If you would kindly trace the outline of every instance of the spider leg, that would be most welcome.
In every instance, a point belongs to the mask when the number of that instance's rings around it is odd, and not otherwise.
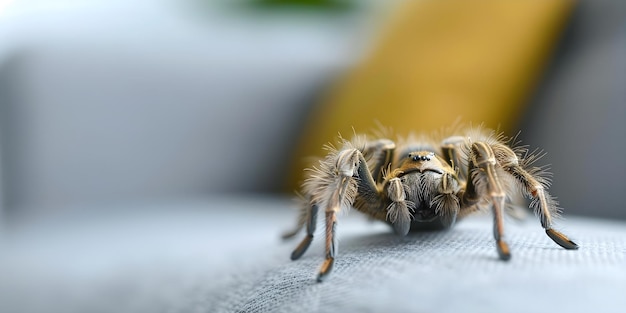
[[[336,228],[336,213],[333,211],[326,211],[326,240],[325,249],[326,257],[320,269],[317,279],[318,282],[322,282],[325,277],[330,273],[332,269],[334,264],[334,260],[336,256],[338,244],[337,245]]]
[[[463,170],[463,164],[460,157],[459,152],[460,146],[465,142],[465,138],[462,136],[453,136],[451,137],[445,138],[441,144],[441,148],[446,161],[454,170],[458,172],[459,177],[464,180],[468,178],[464,175],[467,173]]]
[[[395,150],[395,143],[389,140],[383,139],[368,143],[368,147],[364,150],[366,155],[375,161],[369,168],[362,158],[360,163],[366,165],[358,167],[358,192],[355,199],[354,206],[357,210],[361,211],[378,220],[389,222],[393,227],[396,234],[403,236],[407,234],[410,228],[411,214],[415,205],[413,202],[407,200],[405,187],[399,178],[395,177],[392,178],[388,176],[394,176],[394,173],[387,173],[387,177],[383,171],[390,163],[393,157]],[[389,179],[386,185],[386,195],[379,186],[384,183],[385,179]],[[367,149],[372,146],[374,150]]]
[[[336,156],[335,167],[338,174],[329,186],[337,186],[332,192],[326,202],[325,211],[326,240],[325,245],[326,258],[321,267],[317,280],[320,283],[331,272],[338,249],[336,230],[337,223],[336,214],[343,207],[353,206],[357,209],[366,213],[380,220],[386,220],[385,201],[373,175],[382,181],[384,177],[382,169],[389,164],[396,144],[389,140],[382,139],[368,143],[363,151],[355,148],[342,149]],[[371,171],[365,158],[364,153],[373,159],[374,163]],[[409,223],[406,223],[406,229],[404,233],[408,232]]]
[[[299,233],[305,226],[310,217],[310,213],[311,207],[310,201],[299,194],[298,194],[301,201],[299,213],[296,225],[293,229],[285,232],[280,237],[285,240],[290,239]]]
[[[298,221],[298,225],[293,229],[285,232],[281,235],[281,238],[285,240],[290,239],[296,236],[300,231],[302,229],[304,225],[299,223]]]
[[[557,214],[556,202],[548,193],[545,186],[526,170],[515,160],[503,168],[520,182],[525,192],[532,197],[533,200],[531,206],[535,207],[536,211],[540,217],[542,227],[545,229],[547,235],[556,243],[565,249],[572,250],[578,249],[578,245],[562,233],[552,228],[553,222],[553,215]]]
[[[389,140],[383,139],[369,142],[362,149],[357,149],[354,142],[344,141],[344,147],[338,151],[333,149],[325,159],[320,162],[319,167],[311,168],[311,173],[303,185],[304,191],[308,198],[310,204],[306,213],[305,222],[299,222],[300,228],[306,223],[307,235],[293,252],[291,258],[295,260],[302,256],[309,246],[313,239],[318,210],[323,209],[325,213],[325,259],[318,274],[317,281],[320,282],[331,272],[338,249],[336,232],[337,224],[337,214],[343,208],[348,208],[352,206],[378,219],[385,220],[386,213],[382,204],[386,202],[373,175],[379,179],[383,179],[383,169],[389,164],[396,144]],[[367,164],[366,155],[370,162],[371,167]],[[373,167],[373,172],[369,170]]]
[[[356,196],[357,188],[357,182],[354,176],[363,170],[367,165],[362,154],[358,149],[352,148],[342,149],[336,156],[335,165],[335,174],[330,184],[323,193],[325,197],[329,191],[331,193],[325,200],[325,222],[326,232],[325,251],[326,257],[320,269],[317,279],[319,283],[331,272],[337,252],[338,246],[336,234],[336,229],[337,221],[336,214],[344,207],[352,205]],[[370,180],[372,175],[369,175]]]
[[[493,234],[500,259],[505,260],[509,260],[511,256],[509,247],[504,238],[504,210],[506,198],[506,194],[502,185],[500,174],[496,169],[497,161],[491,146],[483,142],[477,142],[472,144],[471,149],[471,155],[468,166],[468,179],[465,191],[462,192],[461,200],[464,207],[470,207],[480,202],[481,196],[476,188],[476,184],[485,183],[486,190],[484,191],[491,200],[491,204],[494,220]]]
[[[383,182],[384,178],[384,174],[383,169],[391,163],[396,146],[394,142],[388,139],[378,139],[367,143],[365,148],[363,151],[363,155],[368,157],[371,161],[369,165],[369,171],[373,177],[375,182],[379,183]]]
[[[291,260],[296,260],[300,258],[306,251],[310,245],[313,239],[314,234],[316,227],[318,211],[318,206],[314,204],[304,209],[305,217],[302,224],[306,224],[306,236],[294,250],[291,255]],[[300,230],[298,228],[292,236]],[[285,235],[292,235],[290,233]]]
[[[438,190],[439,194],[436,199],[447,200],[442,203],[449,203],[441,208],[451,208],[444,211],[448,216],[448,222],[451,226],[457,220],[459,220],[481,209],[477,204],[480,200],[471,181],[467,182],[466,190],[460,189],[458,193],[455,193],[455,189],[452,183],[456,181],[466,181],[470,172],[465,164],[461,161],[461,157],[460,153],[461,145],[465,143],[465,138],[462,136],[453,136],[444,139],[441,144],[443,158],[452,169],[453,173],[445,173],[442,177],[442,183]]]

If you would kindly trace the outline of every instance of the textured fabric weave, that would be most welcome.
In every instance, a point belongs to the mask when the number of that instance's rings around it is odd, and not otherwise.
[[[463,221],[450,231],[417,233],[403,238],[395,236],[386,225],[368,222],[355,211],[339,219],[339,252],[333,273],[322,283],[315,283],[316,273],[323,260],[323,231],[322,227],[309,250],[299,261],[290,261],[288,257],[300,238],[283,243],[279,238],[280,232],[289,228],[295,217],[289,202],[258,199],[229,199],[176,204],[176,211],[115,217],[47,226],[33,225],[21,228],[5,237],[0,265],[0,311],[5,312],[586,312],[622,312],[626,304],[626,223],[574,218],[561,221],[559,229],[572,237],[582,247],[576,251],[565,251],[552,242],[533,218],[525,222],[507,221],[507,237],[513,256],[509,263],[498,260],[491,233],[491,218],[475,217]]]

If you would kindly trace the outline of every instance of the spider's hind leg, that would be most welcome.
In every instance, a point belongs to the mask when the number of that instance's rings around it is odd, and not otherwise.
[[[294,228],[285,232],[280,237],[285,240],[290,239],[294,237],[310,222],[312,205],[311,205],[309,200],[304,198],[305,197],[298,193],[298,199],[300,203],[299,208],[300,206],[299,214],[296,225]]]
[[[313,204],[303,209],[303,214],[304,216],[299,223],[299,227],[294,231],[283,235],[283,238],[288,238],[294,236],[298,232],[301,227],[306,225],[306,236],[294,250],[291,255],[291,260],[296,260],[300,258],[306,251],[310,245],[313,239],[314,233],[316,228],[318,209],[318,205]]]

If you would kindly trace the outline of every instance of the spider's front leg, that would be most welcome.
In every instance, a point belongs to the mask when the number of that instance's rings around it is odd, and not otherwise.
[[[504,209],[506,198],[506,194],[502,184],[500,174],[503,172],[496,170],[497,162],[495,154],[491,146],[483,142],[476,142],[471,145],[470,156],[468,167],[467,182],[466,187],[461,196],[462,206],[468,208],[480,202],[484,192],[491,200],[491,204],[494,220],[494,226],[493,233],[500,259],[505,260],[509,260],[511,256],[509,247],[504,238]],[[477,186],[477,184],[483,184],[484,182],[485,186]],[[480,192],[477,188],[480,188]]]
[[[468,179],[466,188],[461,197],[463,206],[467,207],[478,203],[483,195],[487,196],[491,199],[494,218],[494,236],[500,258],[504,260],[510,259],[510,252],[507,244],[504,240],[504,233],[503,210],[507,195],[502,183],[503,175],[510,175],[521,185],[524,192],[534,199],[531,205],[541,217],[541,223],[549,237],[556,243],[566,249],[577,249],[578,245],[563,234],[552,228],[552,217],[557,213],[556,202],[546,191],[547,181],[541,181],[521,165],[517,156],[508,146],[499,143],[490,145],[484,142],[476,142],[471,145],[468,166]]]
[[[529,157],[532,161],[524,160],[525,165],[520,164],[520,161],[513,151],[503,145],[497,145],[493,147],[495,148],[499,157],[499,162],[502,166],[504,170],[513,176],[521,186],[525,194],[532,198],[531,206],[540,217],[541,225],[545,230],[547,235],[556,243],[565,249],[572,250],[578,249],[578,245],[566,236],[553,228],[553,216],[558,215],[557,203],[555,199],[548,194],[547,189],[549,185],[549,180],[541,177],[537,172],[541,172],[540,168],[526,169],[529,163],[533,162],[534,157]]]
[[[298,224],[307,226],[307,235],[293,252],[291,256],[293,260],[298,259],[308,248],[313,238],[318,207],[325,211],[325,231],[326,238],[325,247],[326,257],[316,280],[321,281],[329,274],[332,269],[337,252],[337,241],[336,237],[337,213],[342,209],[347,209],[353,205],[358,192],[363,192],[359,200],[367,202],[380,197],[376,184],[362,151],[372,157],[373,167],[377,172],[385,166],[391,150],[395,147],[394,143],[387,140],[371,141],[361,150],[355,148],[353,143],[344,141],[344,147],[337,151],[331,151],[327,157],[319,163],[319,167],[313,167],[303,186],[307,198],[310,202],[309,206],[305,208],[305,221]]]

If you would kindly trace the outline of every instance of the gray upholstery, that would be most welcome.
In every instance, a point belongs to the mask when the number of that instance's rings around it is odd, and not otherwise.
[[[290,228],[296,216],[292,202],[278,199],[240,197],[202,200],[130,207],[109,208],[109,214],[102,216],[86,216],[68,221],[30,223],[14,229],[3,242],[3,255],[0,260],[0,312],[371,312],[623,312],[626,302],[626,223],[571,217],[559,222],[559,229],[572,236],[582,247],[576,251],[567,251],[554,244],[544,233],[536,219],[532,218],[525,222],[507,221],[507,236],[514,257],[508,263],[498,260],[491,234],[491,218],[473,217],[463,221],[450,231],[412,234],[404,238],[396,237],[386,225],[369,222],[356,211],[340,217],[338,231],[340,236],[339,253],[334,271],[326,282],[315,283],[315,275],[323,259],[323,233],[321,229],[309,251],[299,261],[289,261],[289,254],[298,241],[280,242],[279,233]]]

